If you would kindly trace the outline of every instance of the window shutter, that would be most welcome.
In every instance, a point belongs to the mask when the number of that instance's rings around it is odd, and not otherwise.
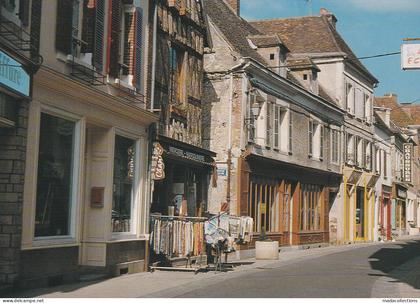
[[[31,59],[37,61],[39,52],[40,29],[41,22],[42,0],[32,0],[31,15],[31,30],[30,28],[31,34],[31,42],[30,42],[32,47],[31,50]]]
[[[92,52],[93,50],[93,64],[98,71],[103,71],[103,54],[104,34],[104,30],[105,8],[105,0],[96,0],[94,27],[94,31],[95,35],[94,36],[93,47]]]
[[[292,112],[289,108],[289,139],[288,145],[289,153],[292,153],[293,147],[293,136],[292,138],[293,132],[293,117]]]
[[[308,146],[309,152],[308,150],[309,156],[312,156],[313,152],[313,121],[309,120],[308,127]]]
[[[23,26],[25,26],[25,27],[29,25],[29,3],[30,5],[29,0],[19,0],[19,18],[21,21]]]
[[[137,7],[135,15],[136,15],[136,20],[135,43],[135,56],[134,63],[135,67],[134,70],[135,84],[134,82],[135,87],[139,90],[141,89],[142,75],[143,71],[142,64],[142,39],[143,41],[142,36],[143,25],[142,27],[143,19],[143,13],[141,8]]]
[[[273,108],[272,103],[268,102],[266,104],[266,146],[271,146],[271,139],[273,131],[272,128],[272,112]]]
[[[83,3],[83,7],[82,30],[82,39],[86,44],[83,43],[81,47],[81,53],[93,53],[94,36],[95,26],[95,8],[93,4],[92,6],[92,0],[84,0]]]
[[[126,74],[133,75],[134,73],[134,64],[135,54],[134,56],[135,48],[135,15],[130,12],[126,13],[124,18],[125,22],[124,27],[124,47],[123,54],[124,52],[123,62],[125,66],[128,66],[128,71],[127,69]]]
[[[324,125],[320,125],[320,159],[323,159],[324,155],[324,144],[325,130]]]
[[[73,0],[58,0],[57,7],[56,32],[56,40],[55,42],[56,50],[64,53],[65,54],[70,54],[72,45],[72,29],[73,7]]]
[[[120,34],[121,26],[120,22],[121,18],[121,5],[120,0],[111,0],[109,8],[109,20],[110,26],[109,24],[108,41],[109,52],[108,63],[108,72],[111,77],[118,78],[119,74],[120,45]]]

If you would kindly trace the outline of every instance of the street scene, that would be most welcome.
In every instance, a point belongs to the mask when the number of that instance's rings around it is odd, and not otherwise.
[[[420,295],[420,2],[416,0],[339,1],[335,0],[0,0],[0,298],[295,298],[410,299],[414,303]]]

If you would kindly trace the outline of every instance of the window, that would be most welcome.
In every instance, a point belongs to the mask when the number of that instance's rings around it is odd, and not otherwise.
[[[170,98],[172,103],[177,104],[181,104],[186,101],[185,96],[185,84],[186,86],[185,76],[186,74],[184,60],[185,52],[179,49],[171,47],[170,50],[170,82],[171,88],[170,90],[171,94]]]
[[[287,109],[283,107],[273,103],[267,102],[266,132],[266,146],[272,147],[279,150],[286,152],[290,150],[289,148],[291,132],[290,121],[290,116]]]
[[[322,160],[324,152],[324,141],[325,133],[324,126],[312,120],[309,120],[308,127],[308,141],[309,157],[314,157],[314,158]]]
[[[354,135],[348,134],[347,135],[347,158],[346,160],[349,165],[355,165],[355,157],[356,151],[355,153],[356,148],[355,147],[355,143],[356,139]]]
[[[382,162],[381,157],[382,153],[380,148],[379,147],[376,151],[376,166],[375,168],[377,173],[380,175],[382,174],[381,167]]]
[[[331,162],[335,164],[339,164],[340,144],[340,131],[335,129],[331,129]]]
[[[383,152],[383,168],[384,178],[387,179],[388,177],[388,172],[387,163],[388,159],[387,154],[385,150],[381,151]]]
[[[260,177],[251,177],[248,207],[248,213],[254,220],[254,231],[259,233],[263,229],[268,232],[280,232],[280,210],[278,192],[278,181]]]
[[[355,113],[356,117],[360,119],[364,119],[365,117],[365,110],[364,95],[363,91],[359,88],[356,88],[355,93],[355,104],[354,109],[355,107]]]
[[[71,225],[73,178],[74,149],[75,135],[75,122],[71,121],[44,113],[41,113],[38,166],[35,223],[35,237],[60,236],[71,235]]]
[[[303,74],[303,80],[308,80],[308,75],[307,74]]]
[[[370,142],[365,141],[365,168],[369,170],[372,170],[372,146]]]
[[[347,112],[353,114],[355,113],[355,93],[353,85],[350,83],[346,83],[346,100]]]
[[[300,231],[311,231],[320,230],[321,215],[322,193],[322,187],[317,185],[305,184],[301,184],[300,207]]]
[[[136,171],[136,165],[135,161],[136,155],[136,141],[117,135],[115,139],[114,160],[113,194],[112,215],[112,232],[130,232],[132,229],[132,222],[134,194],[134,183]]]
[[[270,60],[274,60],[275,58],[275,54],[271,53],[273,54],[270,54]]]

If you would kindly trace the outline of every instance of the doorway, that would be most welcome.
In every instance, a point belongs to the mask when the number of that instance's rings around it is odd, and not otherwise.
[[[357,188],[356,193],[356,208],[355,221],[356,227],[356,240],[364,240],[365,238],[365,208],[364,189],[362,188]]]

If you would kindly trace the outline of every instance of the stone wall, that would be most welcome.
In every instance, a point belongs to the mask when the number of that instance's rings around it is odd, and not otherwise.
[[[19,101],[18,112],[18,117],[15,128],[0,128],[0,290],[5,287],[14,284],[18,278],[20,255],[22,220],[23,190],[26,149],[28,110],[29,105],[27,101]]]

